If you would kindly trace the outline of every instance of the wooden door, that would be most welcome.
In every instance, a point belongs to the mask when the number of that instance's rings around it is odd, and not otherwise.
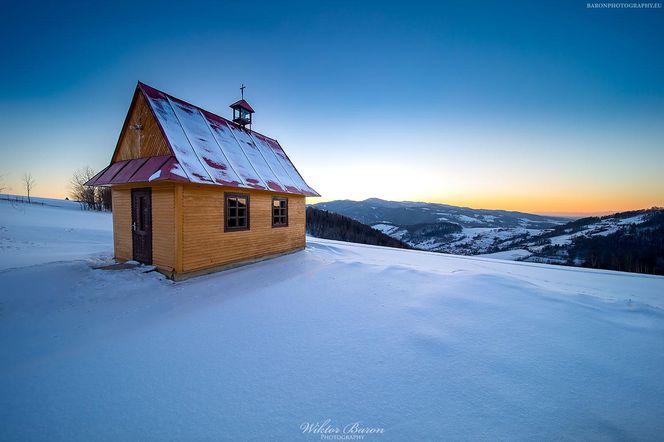
[[[151,198],[151,188],[140,188],[138,189],[132,189],[132,230],[133,260],[147,264],[152,264],[152,221]]]

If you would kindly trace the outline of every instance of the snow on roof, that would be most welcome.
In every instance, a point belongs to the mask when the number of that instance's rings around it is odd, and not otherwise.
[[[226,119],[139,82],[137,88],[144,96],[170,147],[173,156],[154,157],[148,160],[144,158],[114,162],[90,180],[87,185],[104,185],[153,180],[171,180],[243,188],[258,189],[311,196],[321,196],[306,183],[277,141],[254,131],[246,129]]]

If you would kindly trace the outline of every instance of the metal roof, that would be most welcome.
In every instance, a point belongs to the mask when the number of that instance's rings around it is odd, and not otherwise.
[[[306,183],[277,141],[254,131],[245,129],[226,119],[139,82],[137,88],[144,96],[170,148],[172,155],[114,162],[85,184],[94,186],[136,182],[146,182],[167,180],[264,190],[312,196],[321,196]]]

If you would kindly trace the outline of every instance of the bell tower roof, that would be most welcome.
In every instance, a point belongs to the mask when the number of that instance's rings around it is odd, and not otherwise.
[[[229,106],[229,107],[233,109],[237,109],[241,108],[246,110],[250,113],[256,113],[246,100],[242,99],[240,99],[234,103]]]

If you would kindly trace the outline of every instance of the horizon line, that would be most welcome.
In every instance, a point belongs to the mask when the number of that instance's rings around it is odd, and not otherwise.
[[[468,209],[475,210],[485,210],[496,211],[513,212],[544,216],[550,216],[566,218],[578,218],[609,215],[626,212],[659,208],[659,206],[655,205],[638,209],[618,210],[613,209],[609,210],[584,212],[574,211],[532,211],[514,210],[498,208],[473,207],[468,205],[457,205],[446,203],[433,201],[403,200],[389,200],[378,197],[371,197],[359,200],[348,198],[327,200],[310,203],[308,205],[320,204],[337,201],[341,201],[364,202],[373,199],[389,202],[406,203],[413,203],[436,204]],[[58,198],[50,196],[43,196],[34,194],[29,197],[33,198],[37,198],[59,200],[65,200],[65,198],[71,201],[77,201],[71,199],[67,196]],[[27,198],[27,195],[23,195],[11,193],[0,193],[1,195]],[[321,197],[305,197],[311,199],[317,199]]]

